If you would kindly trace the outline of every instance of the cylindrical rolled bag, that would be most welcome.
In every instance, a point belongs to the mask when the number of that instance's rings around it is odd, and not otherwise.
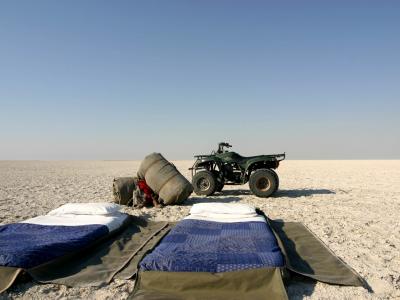
[[[133,197],[133,193],[136,187],[135,183],[135,179],[132,177],[121,177],[119,178],[114,178],[113,184],[113,188],[114,202],[120,204],[125,205],[129,205],[132,201]]]
[[[145,157],[145,158],[141,163],[138,173],[138,177],[144,179],[149,187],[162,199],[165,205],[178,204],[186,200],[193,191],[193,188],[191,184],[177,169],[173,164],[168,161],[159,153],[153,153]]]

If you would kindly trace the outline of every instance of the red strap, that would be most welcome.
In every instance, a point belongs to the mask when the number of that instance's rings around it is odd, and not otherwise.
[[[153,192],[150,187],[149,187],[145,181],[146,180],[139,180],[138,182],[138,186],[141,191],[145,194],[145,198],[147,202],[152,203],[153,199],[152,196]]]

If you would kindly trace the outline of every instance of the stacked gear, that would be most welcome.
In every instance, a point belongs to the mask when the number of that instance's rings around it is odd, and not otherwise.
[[[136,177],[122,177],[118,178],[115,178],[113,182],[113,188],[114,202],[121,205],[132,206],[139,208],[146,206],[159,206],[158,199],[158,195],[154,193],[148,185],[147,185],[145,180],[141,180]]]
[[[159,196],[159,202],[166,205],[179,204],[186,200],[193,191],[193,188],[191,184],[177,169],[173,164],[168,161],[159,153],[152,153],[143,160],[139,168],[138,175],[139,179],[144,179],[149,187]]]
[[[159,153],[154,153],[147,156],[142,162],[137,173],[138,177],[123,177],[114,179],[113,186],[114,202],[123,205],[132,205],[139,208],[146,206],[154,206],[179,204],[186,200],[193,191],[192,185],[177,169],[173,164],[168,161]]]

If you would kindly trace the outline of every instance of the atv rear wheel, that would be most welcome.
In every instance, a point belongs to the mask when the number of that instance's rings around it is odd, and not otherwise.
[[[215,193],[216,189],[216,180],[215,176],[212,172],[204,170],[197,173],[193,176],[192,183],[194,191],[197,195],[202,195],[209,196]]]
[[[254,172],[250,175],[249,184],[250,189],[256,196],[265,198],[271,196],[277,190],[278,186],[278,178],[277,174],[273,171],[269,169],[259,169]]]
[[[278,190],[279,186],[279,178],[276,172],[274,171],[276,170],[270,169],[268,170],[273,173],[276,178],[276,187],[274,192],[272,193],[274,193]]]

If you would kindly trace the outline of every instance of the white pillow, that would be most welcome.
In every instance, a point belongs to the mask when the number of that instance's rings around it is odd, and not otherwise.
[[[223,220],[224,219],[243,219],[256,217],[259,215],[255,212],[251,214],[236,214],[216,213],[212,213],[190,214],[190,216],[195,217],[204,218],[219,219]]]
[[[220,214],[211,214],[206,216],[204,215],[190,215],[184,218],[185,219],[200,220],[218,222],[226,223],[247,222],[263,222],[265,223],[266,221],[264,217],[260,215],[254,214],[254,216],[250,215],[240,215]]]
[[[121,210],[121,206],[117,204],[111,203],[68,203],[60,207],[49,212],[48,215],[53,216],[59,216],[67,214],[82,215],[108,215],[117,213]]]
[[[255,215],[255,207],[247,204],[235,203],[200,203],[198,204],[194,204],[190,210],[190,214],[198,215],[219,214],[243,215]]]

